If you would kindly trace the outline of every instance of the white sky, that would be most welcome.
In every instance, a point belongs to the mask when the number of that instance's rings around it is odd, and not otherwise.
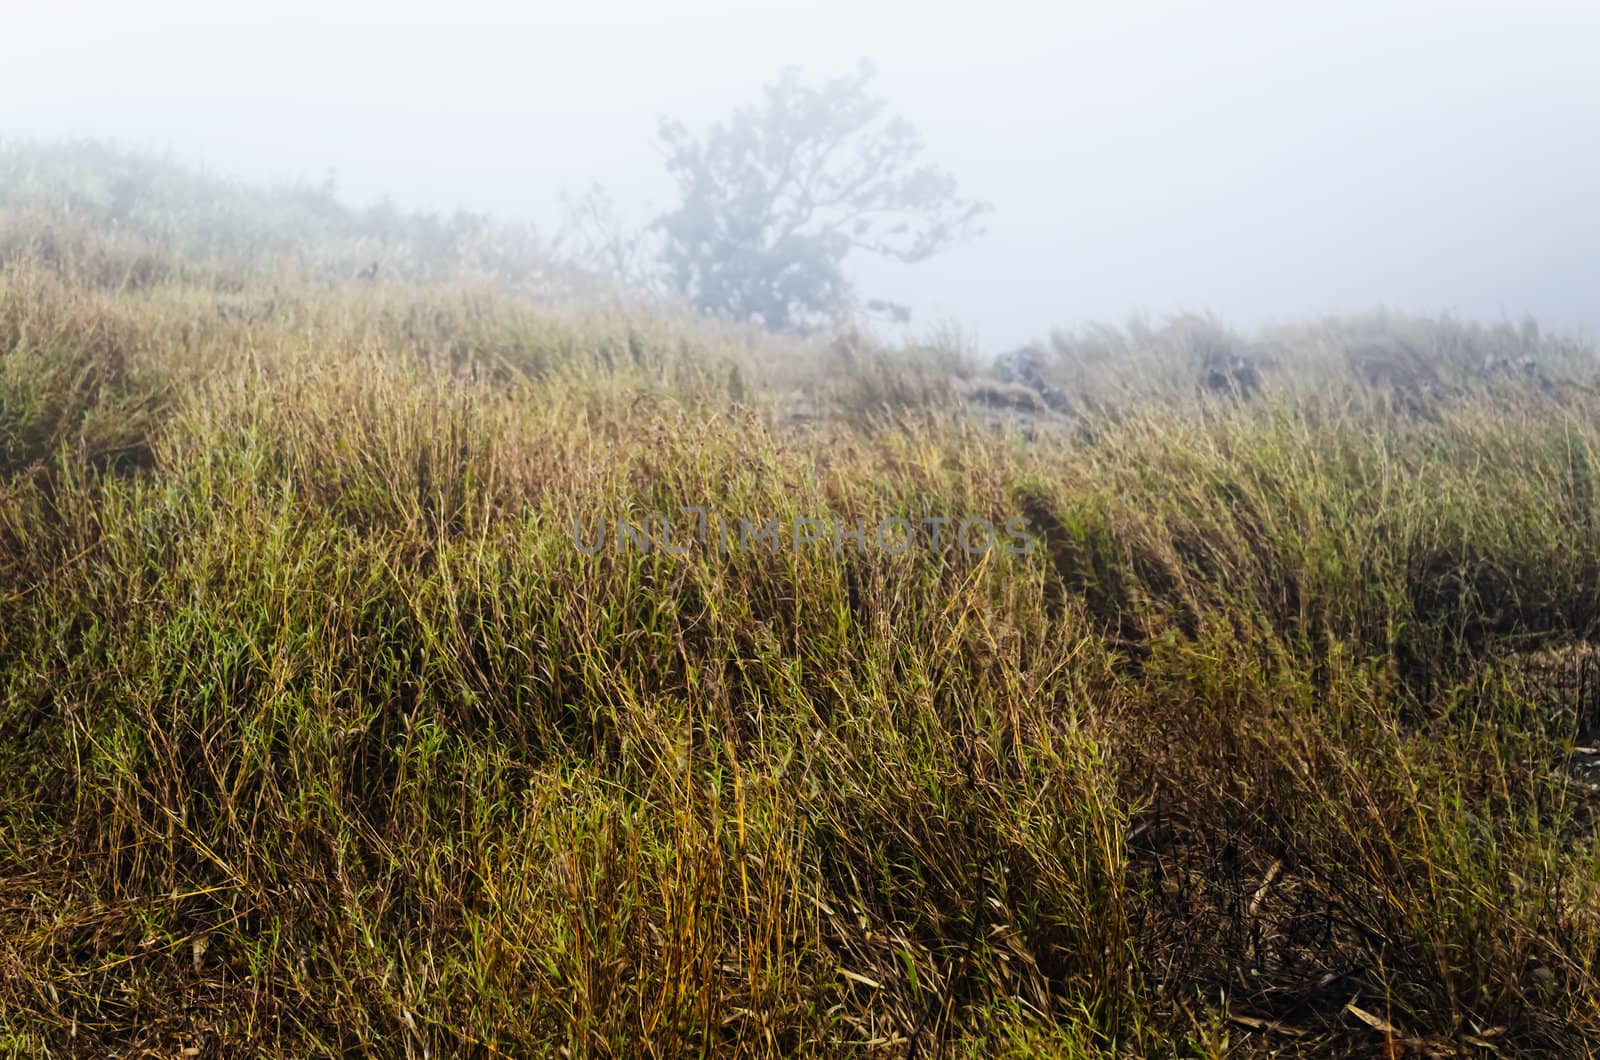
[[[1550,325],[1600,330],[1600,4],[1381,2],[1059,2],[600,0],[588,3],[368,0],[280,0],[272,4],[190,0],[0,0],[0,135],[108,137],[251,178],[320,180],[330,168],[353,201],[392,194],[402,206],[482,209],[555,227],[560,190],[603,181],[624,206],[666,205],[670,192],[652,141],[659,113],[702,124],[725,114],[791,62],[820,79],[874,59],[880,92],[924,133],[930,155],[994,208],[984,239],[919,267],[861,268],[866,293],[912,303],[920,321],[958,320],[990,350],[1040,336],[1054,325],[1201,309],[1242,325],[1378,304],[1497,320],[1532,310]]]

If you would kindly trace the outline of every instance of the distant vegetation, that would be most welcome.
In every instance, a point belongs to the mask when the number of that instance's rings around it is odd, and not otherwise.
[[[1600,1037],[1600,654],[1600,396],[1593,350],[1538,330],[1374,314],[1243,336],[1203,317],[1063,333],[992,363],[951,336],[896,350],[847,332],[801,341],[612,300],[552,302],[539,246],[498,229],[342,209],[321,192],[263,193],[96,147],[10,147],[0,158],[0,1051],[16,1055],[805,1055],[1583,1055]],[[1039,544],[1025,555],[956,547],[583,552],[571,524],[679,511],[685,504],[757,519],[1024,518]]]
[[[960,198],[954,176],[921,160],[923,143],[907,120],[888,115],[886,103],[870,94],[873,70],[865,64],[855,73],[812,87],[792,68],[766,88],[761,105],[741,108],[731,119],[696,137],[679,121],[663,120],[660,133],[681,201],[658,220],[666,286],[701,311],[759,323],[775,331],[803,331],[826,325],[859,303],[845,269],[852,254],[878,255],[910,264],[922,261],[971,236],[985,206]]]
[[[564,291],[577,280],[573,269],[556,265],[547,245],[529,228],[462,211],[448,217],[403,211],[388,202],[357,210],[340,201],[333,183],[265,189],[196,172],[171,161],[124,151],[92,141],[56,145],[0,140],[0,251],[14,257],[25,241],[34,257],[65,258],[99,282],[116,278],[135,284],[165,277],[165,270],[178,270],[193,278],[200,268],[227,276],[264,271],[314,282],[344,281],[366,272],[410,282],[481,277],[526,289]]]
[[[856,318],[910,323],[911,308],[863,294],[851,279],[850,264],[864,256],[911,264],[922,262],[982,233],[978,223],[990,207],[961,196],[955,176],[923,159],[924,146],[913,126],[872,93],[873,68],[864,62],[855,72],[811,85],[792,67],[764,88],[761,100],[696,133],[678,119],[661,118],[658,144],[678,196],[675,204],[640,226],[624,220],[612,195],[601,184],[565,200],[565,218],[556,242],[561,253],[593,274],[634,292],[661,295],[715,319],[755,324],[778,333],[815,334]]]

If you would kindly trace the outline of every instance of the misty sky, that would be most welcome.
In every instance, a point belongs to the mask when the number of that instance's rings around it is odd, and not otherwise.
[[[702,124],[749,100],[787,63],[819,78],[847,71],[863,56],[878,64],[878,91],[923,132],[931,157],[995,207],[983,239],[919,267],[858,267],[865,292],[912,304],[922,325],[955,320],[990,351],[1043,335],[1054,325],[1207,309],[1240,326],[1376,304],[1495,320],[1532,311],[1550,325],[1600,332],[1600,11],[1592,2],[1448,4],[1408,0],[1317,3],[1014,2],[603,0],[579,4],[490,0],[280,0],[276,2],[0,0],[0,135],[109,137],[247,178],[320,181],[330,169],[353,202],[390,194],[404,207],[479,209],[555,227],[561,190],[601,181],[640,218],[671,196],[653,140],[659,113]]]

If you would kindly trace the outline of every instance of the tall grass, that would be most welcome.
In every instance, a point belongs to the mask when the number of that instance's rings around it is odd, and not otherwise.
[[[1599,725],[1588,647],[1600,624],[1592,363],[1538,338],[1556,384],[1477,378],[1427,347],[1457,341],[1447,324],[1395,324],[1448,384],[1407,412],[1337,350],[1369,341],[1370,321],[1308,327],[1251,402],[1195,394],[1195,362],[1126,331],[1127,355],[1161,364],[1143,389],[1108,355],[1100,394],[1070,431],[989,429],[962,409],[960,379],[976,370],[953,352],[944,369],[855,346],[827,353],[635,312],[544,309],[479,284],[218,287],[173,269],[147,285],[111,289],[59,262],[17,258],[0,275],[0,1044],[17,1055],[835,1054],[1582,1053],[1600,1034],[1600,919],[1593,788],[1579,767]],[[571,526],[678,511],[684,504],[753,520],[1024,517],[1039,545],[1027,553],[810,545],[686,552],[577,548]]]

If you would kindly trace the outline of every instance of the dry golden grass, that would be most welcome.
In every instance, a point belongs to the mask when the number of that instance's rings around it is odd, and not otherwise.
[[[913,359],[858,343],[823,351],[626,309],[558,310],[474,284],[314,286],[292,276],[229,287],[174,265],[126,285],[62,257],[16,256],[0,273],[0,1048],[31,1055],[1050,1054],[1572,1055],[1600,1036],[1595,788],[1574,766],[1600,726],[1589,644],[1600,622],[1600,534],[1593,483],[1600,420],[1590,354],[1545,339],[1412,321],[1329,322],[1276,338],[1255,401],[1197,394],[1196,371],[1226,335],[1131,331],[1058,338],[1051,356],[1082,417],[995,430],[966,410],[971,358]],[[1040,542],[1030,553],[811,546],[679,553],[576,548],[571,523],[678,512],[686,504],[748,519],[1025,518]],[[1376,329],[1424,359],[1437,387],[1361,375]],[[1550,380],[1474,375],[1478,357],[1513,342],[1534,351]]]

